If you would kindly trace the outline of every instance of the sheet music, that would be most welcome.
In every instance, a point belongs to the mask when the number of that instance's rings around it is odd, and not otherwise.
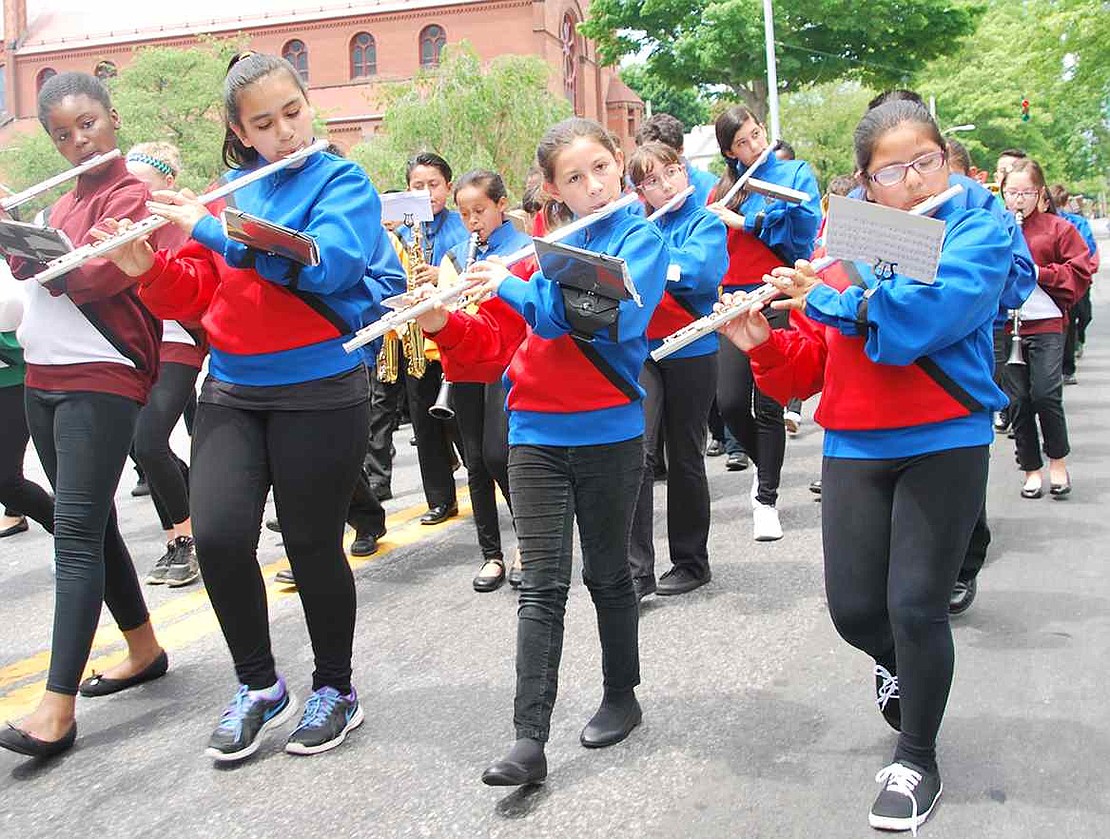
[[[826,230],[827,254],[833,258],[854,261],[863,261],[874,266],[876,277],[885,278],[895,273],[927,283],[935,281],[946,224],[941,220],[916,215],[865,201],[831,195]]]
[[[419,222],[431,222],[433,218],[430,199],[430,194],[428,190],[415,190],[406,192],[388,193],[380,195],[382,211],[382,221],[404,223],[408,221]]]

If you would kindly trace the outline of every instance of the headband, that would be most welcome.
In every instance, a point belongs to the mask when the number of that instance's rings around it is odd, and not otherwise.
[[[126,162],[136,162],[148,165],[155,169],[167,177],[173,177],[177,174],[175,170],[169,163],[142,152],[133,152],[127,153]]]

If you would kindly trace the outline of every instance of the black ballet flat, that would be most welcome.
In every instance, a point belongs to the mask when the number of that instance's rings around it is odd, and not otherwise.
[[[21,516],[17,522],[9,527],[2,530],[0,530],[0,538],[4,538],[28,531],[29,527],[27,520],[25,516]]]
[[[7,728],[0,732],[0,748],[4,748],[19,754],[35,758],[50,758],[61,754],[69,750],[74,745],[77,731],[76,721],[63,737],[54,741],[45,741],[28,734],[9,722]]]
[[[1065,484],[1050,484],[1050,496],[1056,500],[1062,500],[1068,497],[1071,492],[1070,475]]]
[[[1021,497],[1027,499],[1040,499],[1043,495],[1043,486],[1039,486],[1034,489],[1021,488]]]
[[[482,783],[491,786],[518,786],[543,783],[547,775],[547,768],[546,757],[541,755],[540,759],[533,763],[525,763],[503,759],[492,764],[482,773]]]
[[[97,697],[109,695],[159,678],[168,671],[168,657],[164,649],[155,660],[140,672],[130,677],[123,679],[111,679],[95,672],[91,677],[80,683],[78,690],[81,695],[87,697]]]

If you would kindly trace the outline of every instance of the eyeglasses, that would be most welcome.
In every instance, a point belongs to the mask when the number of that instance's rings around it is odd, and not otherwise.
[[[1004,190],[1003,194],[1006,199],[1018,200],[1026,198],[1037,198],[1040,194],[1040,190],[1032,189],[1034,190]]]
[[[683,166],[678,164],[671,164],[666,167],[657,175],[653,173],[638,184],[639,188],[644,191],[653,191],[659,189],[664,181],[669,183],[677,178],[685,171]]]
[[[941,150],[925,154],[907,163],[899,163],[886,166],[868,175],[870,180],[882,186],[892,187],[903,182],[909,169],[913,168],[919,175],[928,175],[939,171],[945,163],[947,156],[945,151]]]
[[[764,136],[764,130],[762,126],[756,126],[747,137],[741,138],[734,138],[733,145],[740,148],[748,148],[750,144],[754,143]]]

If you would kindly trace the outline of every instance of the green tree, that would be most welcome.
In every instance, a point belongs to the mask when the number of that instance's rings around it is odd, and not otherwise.
[[[780,3],[775,10],[778,75],[782,92],[803,88],[811,84],[848,78],[879,88],[903,85],[930,60],[953,51],[973,29],[980,7],[963,0],[794,0],[790,4]],[[596,41],[602,62],[613,64],[625,56],[647,51],[646,64],[652,75],[670,86],[725,89],[727,97],[742,102],[761,115],[766,115],[767,89],[761,0],[593,0],[580,31]]]
[[[853,145],[854,130],[875,91],[856,82],[842,81],[816,85],[784,95],[782,102],[783,137],[794,147],[798,157],[810,163],[824,187],[835,176],[852,174],[855,169]]]
[[[652,113],[667,113],[680,120],[688,130],[694,126],[704,124],[710,120],[710,109],[708,101],[696,87],[675,87],[659,80],[645,64],[635,64],[621,68],[620,75],[622,80],[646,102],[650,102]]]
[[[379,189],[404,188],[404,161],[420,150],[432,150],[446,158],[458,174],[475,167],[493,168],[502,175],[512,195],[520,196],[528,169],[533,162],[537,143],[549,126],[573,113],[569,101],[551,92],[548,86],[550,70],[546,62],[536,56],[502,55],[484,67],[475,50],[466,41],[446,48],[439,68],[420,72],[413,80],[386,85],[383,98],[385,115],[381,129],[374,138],[351,149],[350,157],[364,167]]]

